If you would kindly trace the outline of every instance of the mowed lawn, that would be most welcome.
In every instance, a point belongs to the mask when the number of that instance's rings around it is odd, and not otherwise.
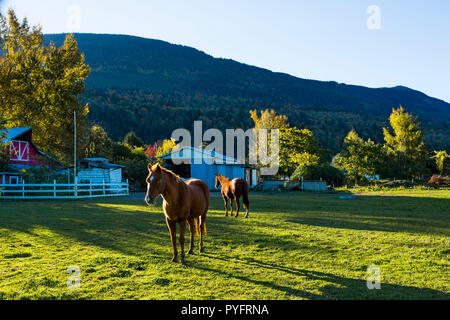
[[[424,194],[401,194],[394,197],[371,195],[359,195],[356,200],[340,200],[338,194],[305,194],[299,193],[250,195],[251,211],[249,219],[225,217],[222,200],[213,196],[207,220],[206,253],[199,255],[196,236],[195,255],[187,257],[187,266],[171,262],[172,249],[160,202],[154,207],[147,207],[143,201],[113,199],[89,201],[56,201],[0,202],[0,299],[350,299],[450,299],[450,191],[436,196]],[[377,265],[381,272],[381,290],[367,289],[367,267]],[[67,288],[67,269],[72,265],[81,269],[81,289]],[[189,243],[189,232],[187,232],[186,251]]]

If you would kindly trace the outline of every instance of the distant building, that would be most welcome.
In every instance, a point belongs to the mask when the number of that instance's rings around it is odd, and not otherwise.
[[[77,174],[78,182],[87,181],[94,184],[111,183],[119,183],[123,182],[122,174],[123,174],[122,170],[125,166],[113,164],[109,163],[109,160],[105,158],[86,158],[79,161],[79,168]]]
[[[366,173],[365,178],[369,181],[373,181],[380,180],[380,175],[367,175]]]
[[[163,166],[172,171],[184,179],[188,179],[195,178],[200,179],[207,183],[211,190],[215,190],[215,175],[220,174],[225,176],[231,179],[238,178],[244,179],[248,182],[250,187],[256,186],[259,182],[259,169],[254,166],[248,165],[234,158],[216,152],[212,152],[192,147],[184,147],[158,157],[163,160]],[[182,160],[184,164],[176,164],[171,160]]]

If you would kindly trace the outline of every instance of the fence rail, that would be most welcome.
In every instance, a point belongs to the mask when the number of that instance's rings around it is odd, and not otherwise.
[[[58,184],[55,180],[53,184],[28,184],[24,183],[20,184],[0,184],[0,199],[77,199],[103,197],[108,197],[125,196],[129,195],[129,185],[128,181],[123,183],[85,183],[63,184]]]

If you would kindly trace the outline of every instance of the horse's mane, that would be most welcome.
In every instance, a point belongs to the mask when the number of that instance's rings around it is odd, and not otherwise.
[[[175,184],[180,183],[184,183],[184,181],[177,175],[172,171],[165,168],[161,166],[159,166],[162,172],[167,174],[167,175],[171,181]],[[154,166],[153,166],[152,170],[155,171],[157,165],[156,165]]]
[[[223,180],[226,181],[230,181],[230,179],[225,176],[224,176],[220,174],[216,175]]]

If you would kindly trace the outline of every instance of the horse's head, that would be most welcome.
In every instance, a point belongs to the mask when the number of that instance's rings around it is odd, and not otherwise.
[[[215,188],[218,189],[221,184],[220,181],[220,175],[216,175],[215,178]]]
[[[153,166],[149,163],[148,168],[149,174],[146,180],[147,184],[147,192],[145,198],[145,202],[149,205],[154,203],[157,197],[163,193],[165,188],[165,182],[163,170],[159,164]]]

